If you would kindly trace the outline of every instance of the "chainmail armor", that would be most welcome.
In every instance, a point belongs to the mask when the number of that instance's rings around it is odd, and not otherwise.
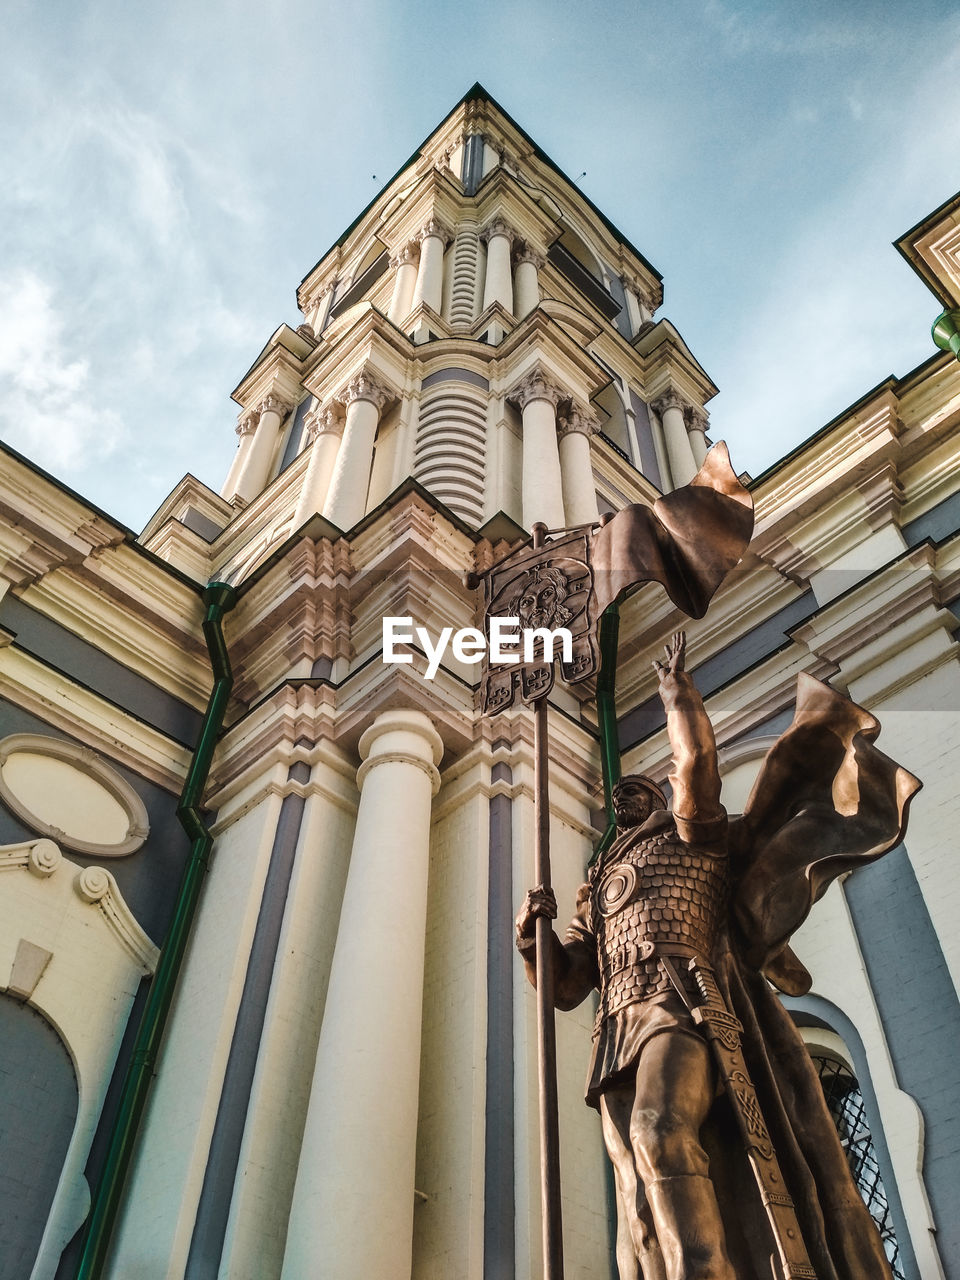
[[[682,947],[710,962],[728,893],[728,865],[726,856],[698,849],[682,842],[672,830],[651,836],[625,851],[615,864],[600,871],[591,893],[590,920],[596,941],[601,982],[597,1024],[621,1008],[674,988],[657,960],[657,947]]]

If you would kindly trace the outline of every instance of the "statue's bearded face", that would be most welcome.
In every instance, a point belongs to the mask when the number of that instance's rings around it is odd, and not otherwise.
[[[631,776],[622,780],[614,790],[613,804],[617,827],[626,828],[642,825],[653,812],[664,807],[659,797],[651,790],[640,776]]]
[[[549,627],[556,615],[559,601],[556,585],[548,580],[533,580],[524,590],[519,599],[517,608],[521,627],[526,628]]]

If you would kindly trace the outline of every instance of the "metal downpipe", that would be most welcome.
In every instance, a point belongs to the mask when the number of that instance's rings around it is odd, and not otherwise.
[[[100,1280],[119,1209],[140,1123],[157,1062],[165,1026],[198,902],[212,841],[199,807],[234,680],[222,630],[222,618],[236,604],[236,589],[225,583],[210,583],[202,594],[206,610],[202,626],[215,679],[197,742],[177,808],[177,816],[193,845],[182,877],[174,911],[149,992],[123,1086],[120,1101],[101,1175],[98,1180],[84,1234],[75,1280]]]

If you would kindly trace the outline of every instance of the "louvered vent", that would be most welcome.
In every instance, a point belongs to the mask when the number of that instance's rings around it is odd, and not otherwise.
[[[414,476],[419,482],[466,522],[479,527],[483,517],[486,443],[485,400],[478,396],[475,388],[449,382],[444,382],[427,393],[421,406],[414,462]]]
[[[454,250],[453,269],[453,280],[450,307],[450,323],[453,328],[468,327],[473,323],[476,313],[477,276],[480,247],[479,235],[475,224],[461,224],[457,234]]]

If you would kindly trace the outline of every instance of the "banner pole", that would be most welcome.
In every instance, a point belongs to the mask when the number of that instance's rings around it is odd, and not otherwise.
[[[554,939],[551,919],[539,915],[536,920],[538,1057],[543,1247],[543,1280],[563,1280],[562,1220],[561,1215],[558,1104],[553,966]],[[545,695],[536,702],[534,713],[534,748],[535,884],[551,889],[550,842],[550,818],[548,784],[549,751],[548,740],[548,700]],[[546,530],[542,523],[533,525],[533,547],[542,547]]]

